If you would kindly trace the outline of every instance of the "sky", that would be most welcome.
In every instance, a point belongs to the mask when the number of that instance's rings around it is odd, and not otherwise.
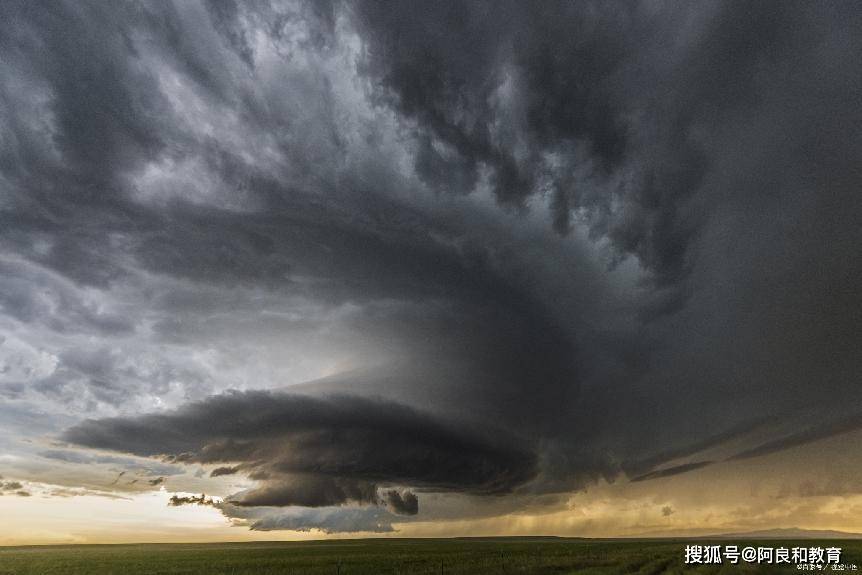
[[[0,511],[0,544],[291,539],[369,536],[546,535],[598,536],[684,535],[791,527],[862,531],[862,257],[862,139],[862,11],[856,2],[452,2],[12,1],[0,4]]]

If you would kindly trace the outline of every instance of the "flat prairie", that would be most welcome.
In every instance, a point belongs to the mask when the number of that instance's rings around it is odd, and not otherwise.
[[[790,573],[803,571],[794,564],[731,564],[726,561],[719,565],[691,565],[685,563],[685,545],[736,545],[740,547],[840,547],[842,551],[839,564],[816,564],[805,571],[862,573],[862,540],[835,541],[719,540],[714,541],[677,539],[613,540],[550,538],[470,538],[466,539],[380,539],[292,542],[189,544],[88,545],[0,547],[0,575],[287,575],[400,575],[566,574],[753,573]]]

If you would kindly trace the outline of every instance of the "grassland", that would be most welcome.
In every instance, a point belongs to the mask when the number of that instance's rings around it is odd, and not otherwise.
[[[0,575],[247,575],[403,575],[564,574],[755,573],[803,573],[793,565],[750,565],[692,566],[684,564],[684,548],[687,543],[706,543],[678,540],[620,540],[493,538],[489,539],[451,539],[447,540],[407,539],[328,541],[285,543],[179,544],[0,547]],[[719,541],[713,543],[759,546],[837,546],[843,549],[841,564],[857,564],[862,575],[862,541],[777,542],[760,540],[751,542]],[[835,572],[825,566],[821,572]]]

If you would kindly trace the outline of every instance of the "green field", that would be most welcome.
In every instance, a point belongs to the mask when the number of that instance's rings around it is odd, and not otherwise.
[[[743,573],[784,573],[805,572],[792,565],[770,566],[745,564],[713,566],[693,566],[684,564],[685,544],[707,544],[703,541],[665,540],[604,540],[537,538],[492,538],[488,539],[390,539],[277,543],[105,545],[0,547],[0,575],[125,575],[148,574],[264,575],[285,574],[309,575],[448,574],[574,574]],[[841,562],[846,568],[853,564],[862,567],[862,541],[797,541],[783,542],[758,540],[750,542],[718,541],[713,544],[764,547],[834,546],[843,548]],[[825,565],[819,572],[834,572]]]

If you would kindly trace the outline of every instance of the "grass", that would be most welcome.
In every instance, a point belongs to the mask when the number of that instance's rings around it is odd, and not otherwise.
[[[629,574],[650,575],[664,573],[783,573],[802,572],[794,565],[777,565],[724,564],[719,566],[689,565],[684,564],[685,544],[707,544],[703,541],[667,540],[605,540],[538,538],[489,538],[485,539],[385,539],[281,543],[100,545],[0,547],[0,575],[252,575],[410,575],[557,574]],[[759,540],[754,542],[718,541],[712,544],[763,547],[837,546],[843,549],[841,564],[857,564],[862,575],[862,541],[794,541],[784,542]],[[833,572],[825,566],[822,572]]]

